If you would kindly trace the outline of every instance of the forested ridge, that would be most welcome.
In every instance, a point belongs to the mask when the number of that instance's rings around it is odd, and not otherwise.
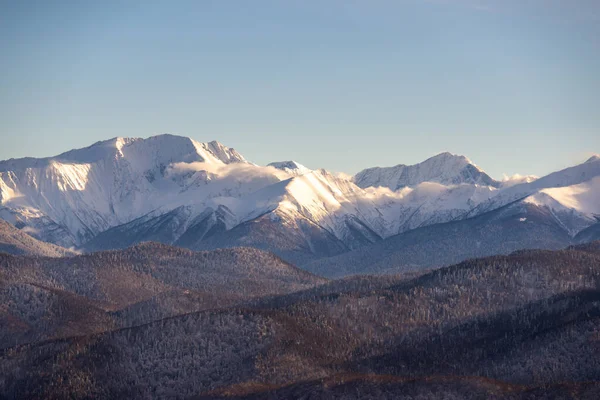
[[[581,398],[598,399],[600,388],[600,242],[555,251],[525,250],[508,255],[474,259],[441,269],[403,275],[357,276],[331,282],[304,272],[269,254],[248,248],[196,253],[163,245],[145,244],[129,249],[63,259],[0,256],[2,305],[2,349],[0,357],[0,394],[8,398],[172,398],[312,398],[343,399]]]

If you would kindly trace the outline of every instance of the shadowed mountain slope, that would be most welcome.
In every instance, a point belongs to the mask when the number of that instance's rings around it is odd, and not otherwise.
[[[517,202],[476,217],[447,223],[428,226],[397,235],[375,244],[333,257],[321,259],[303,266],[307,270],[324,276],[335,277],[356,274],[392,273],[444,266],[471,258],[510,253],[517,250],[530,248],[549,249],[558,249],[566,247],[574,241],[565,231],[550,210],[527,203]]]

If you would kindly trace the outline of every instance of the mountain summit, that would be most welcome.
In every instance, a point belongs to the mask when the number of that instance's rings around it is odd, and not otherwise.
[[[360,187],[386,187],[394,191],[407,187],[412,187],[424,182],[433,182],[445,185],[453,185],[465,183],[496,187],[500,187],[500,182],[494,180],[467,158],[462,156],[444,152],[415,165],[408,165],[400,164],[393,167],[378,167],[366,169],[355,175],[354,182]]]
[[[598,161],[600,160],[600,155],[598,154],[596,154],[592,156],[585,162],[588,163]]]
[[[311,172],[311,170],[299,163],[295,161],[283,161],[281,162],[273,162],[268,164],[269,167],[273,167],[280,170],[284,171],[292,175],[297,176],[303,175],[307,173]]]

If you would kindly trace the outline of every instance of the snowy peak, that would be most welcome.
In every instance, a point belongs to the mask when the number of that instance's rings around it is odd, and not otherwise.
[[[585,163],[590,163],[600,161],[600,155],[598,154],[596,154],[594,155],[588,159]]]
[[[300,176],[311,172],[311,170],[301,164],[294,161],[284,161],[280,162],[272,162],[267,166],[281,170],[292,176]]]
[[[15,171],[30,168],[43,168],[54,162],[59,162],[65,164],[93,164],[102,160],[111,162],[118,159],[124,159],[136,166],[147,169],[154,165],[167,164],[173,162],[196,162],[219,163],[227,164],[240,162],[247,163],[244,157],[234,149],[227,147],[216,141],[201,143],[190,138],[168,134],[164,134],[145,138],[131,138],[117,137],[107,140],[97,142],[85,148],[71,150],[52,157],[11,159],[4,161],[0,161],[0,171]]]
[[[424,182],[433,182],[445,185],[453,185],[465,183],[497,187],[501,185],[489,176],[466,157],[445,152],[430,158],[420,163],[408,166],[402,164],[383,168],[377,167],[364,170],[358,173],[354,178],[355,183],[361,188],[374,187],[386,187],[394,191],[407,187],[413,187]]]
[[[246,162],[243,156],[233,149],[227,147],[216,141],[205,143],[201,143],[187,137],[177,136],[168,134],[164,134],[144,139],[135,139],[117,138],[117,144],[124,143],[119,149],[123,157],[133,163],[143,164],[147,168],[154,164],[163,165],[168,165],[175,162],[183,162],[187,163],[196,162],[203,162],[213,164],[228,164],[238,162]],[[139,168],[144,168],[141,164]]]
[[[0,161],[0,211],[27,225],[35,227],[41,238],[53,237],[54,233],[66,229],[68,234],[53,242],[67,247],[77,246],[106,229],[127,222],[158,208],[172,209],[186,202],[200,201],[210,195],[214,195],[226,190],[234,194],[239,192],[239,187],[230,182],[228,188],[214,187],[210,192],[195,185],[196,192],[181,193],[189,188],[193,179],[169,176],[172,165],[188,166],[190,170],[186,176],[199,179],[203,169],[216,171],[234,164],[251,165],[236,151],[217,142],[201,143],[186,137],[164,134],[145,139],[119,137],[96,143],[88,147],[69,151],[53,157],[39,159],[29,158]],[[277,179],[262,179],[268,183]],[[192,176],[198,170],[198,176]]]
[[[247,162],[243,156],[234,149],[225,146],[217,141],[212,141],[201,146],[208,151],[214,156],[222,162],[226,164],[241,162]]]

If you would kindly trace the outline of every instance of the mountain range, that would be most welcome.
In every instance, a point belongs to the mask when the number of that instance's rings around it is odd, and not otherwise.
[[[496,181],[464,156],[442,153],[415,165],[365,169],[349,179],[322,169],[311,170],[294,161],[273,162],[266,166],[254,165],[235,150],[216,142],[201,143],[189,138],[169,135],[146,138],[116,138],[47,158],[28,158],[0,161],[0,217],[35,239],[80,252],[86,252],[124,248],[144,241],[156,241],[196,250],[208,250],[225,247],[248,246],[270,251],[288,261],[325,275],[337,276],[352,271],[363,273],[447,265],[467,258],[509,252],[523,248],[557,248],[598,238],[600,214],[600,158],[596,155],[584,163],[539,178],[529,177],[505,181]],[[367,261],[348,264],[350,259]]]
[[[351,178],[289,160],[258,166],[219,142],[200,143],[185,137],[164,135],[143,139],[116,138],[49,158],[0,161],[0,398],[126,398],[271,399],[275,398],[380,399],[488,398],[507,399],[597,399],[600,393],[600,240],[600,187],[600,157],[539,178],[529,176],[500,181],[494,179],[465,157],[444,152],[416,165],[366,169]]]

